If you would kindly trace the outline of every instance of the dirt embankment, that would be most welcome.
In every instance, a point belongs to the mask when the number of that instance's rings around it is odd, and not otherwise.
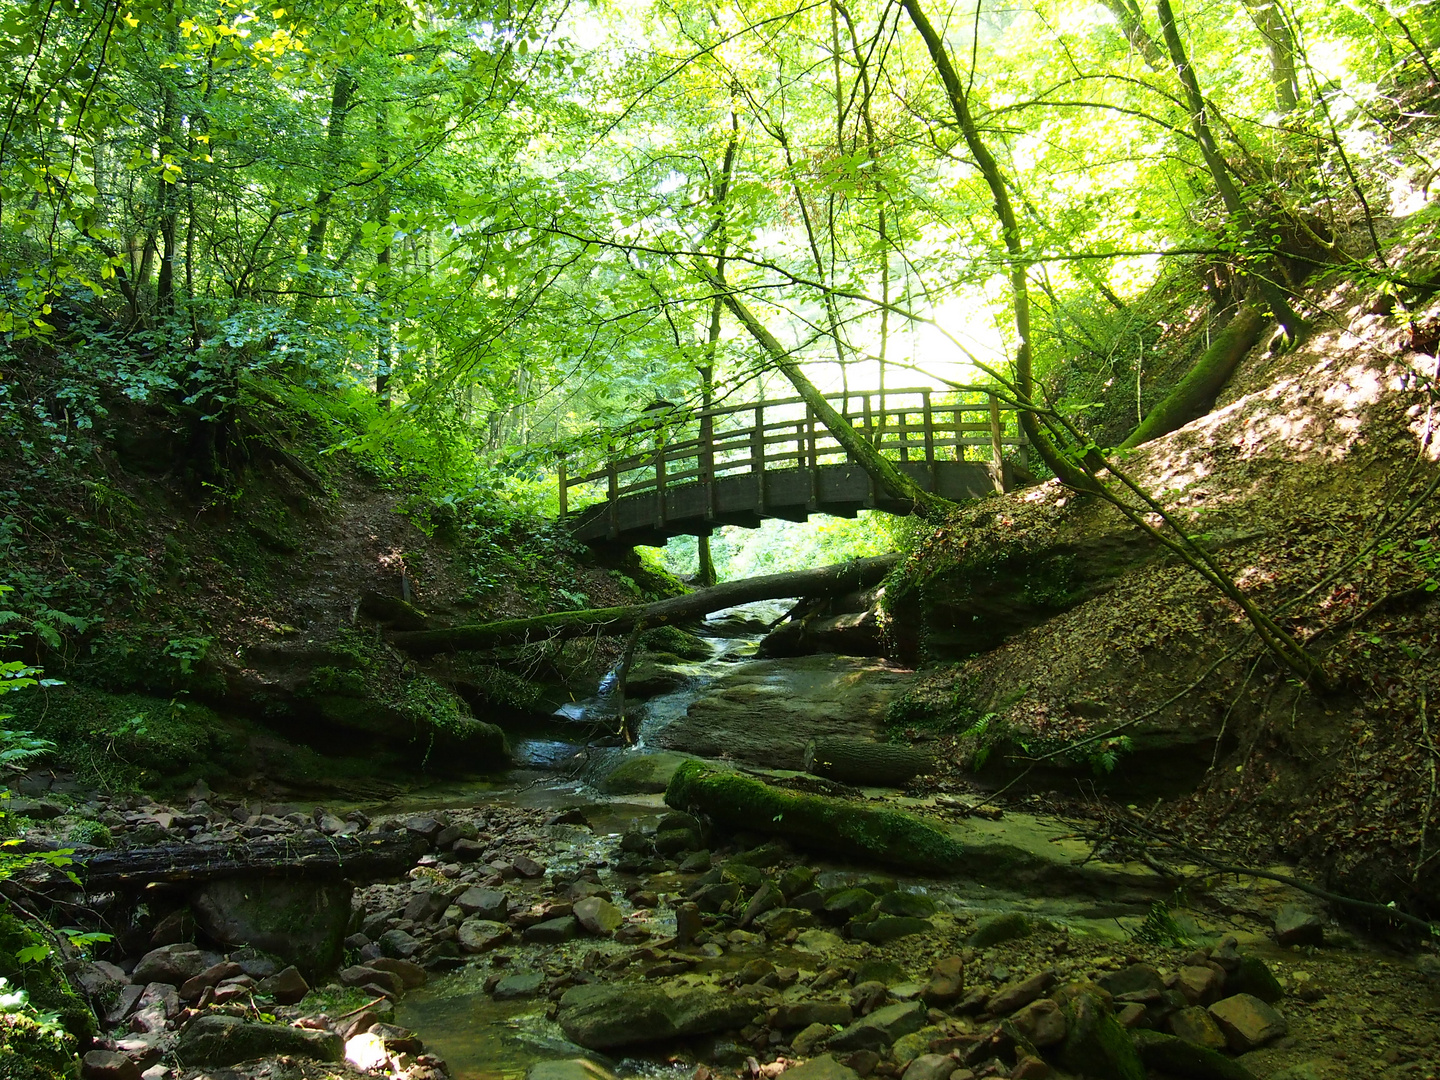
[[[53,425],[75,378],[64,357],[12,354],[5,359],[7,389],[0,402],[0,544],[9,592],[0,601],[27,659],[67,685],[6,697],[6,712],[61,744],[62,763],[94,785],[181,788],[201,778],[222,785],[262,778],[306,790],[380,794],[417,772],[481,772],[507,764],[504,728],[518,717],[547,712],[546,690],[605,668],[593,644],[517,651],[494,662],[453,659],[420,664],[385,645],[381,629],[520,616],[563,607],[627,603],[653,595],[657,585],[634,560],[606,563],[495,497],[454,501],[437,496],[439,480],[374,453],[333,449],[355,434],[338,403],[324,416],[315,401],[262,386],[246,391],[214,443],[225,447],[204,471],[195,457],[197,419],[159,401],[142,406],[102,388],[85,400],[84,424]]]
[[[1241,859],[1294,858],[1343,891],[1431,912],[1440,882],[1434,665],[1440,642],[1440,499],[1435,498],[1439,304],[1386,314],[1362,289],[1341,287],[1315,301],[1328,314],[1300,349],[1283,356],[1251,355],[1213,413],[1125,457],[1125,469],[1165,503],[1250,598],[1281,622],[1324,667],[1333,685],[1325,692],[1300,684],[1260,649],[1241,611],[1112,508],[1049,483],[970,507],[920,545],[889,587],[891,640],[901,652],[938,663],[890,714],[895,729],[921,739],[938,738],[953,779],[1000,783],[1033,766],[1026,784],[1111,792],[1127,799],[1174,796],[1156,818],[1192,838],[1216,844]],[[1048,756],[1089,738],[1068,755]]]

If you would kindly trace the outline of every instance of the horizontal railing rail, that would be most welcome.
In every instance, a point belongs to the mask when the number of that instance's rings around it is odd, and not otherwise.
[[[574,472],[569,455],[558,458],[560,516],[568,515],[574,494],[609,502],[650,492],[656,496],[658,517],[663,525],[666,489],[694,483],[711,485],[725,477],[784,469],[816,470],[825,465],[849,463],[852,459],[801,397],[697,409],[667,406],[617,429],[599,444],[599,466]],[[941,461],[988,462],[998,490],[1005,447],[1017,447],[1023,459],[1026,448],[1022,430],[1013,420],[1014,408],[990,393],[967,393],[953,400],[936,400],[948,395],[925,387],[826,395],[826,400],[882,455],[897,462],[935,464]]]

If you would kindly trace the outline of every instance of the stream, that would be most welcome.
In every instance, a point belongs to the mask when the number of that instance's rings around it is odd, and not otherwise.
[[[552,826],[566,835],[543,858],[551,872],[597,868],[600,880],[627,915],[634,910],[623,897],[635,879],[612,869],[621,835],[635,825],[650,826],[667,810],[660,795],[605,796],[588,782],[614,765],[617,757],[657,749],[667,728],[705,699],[719,679],[745,683],[758,672],[761,681],[786,694],[786,661],[755,661],[754,654],[766,626],[787,610],[784,602],[766,602],[716,614],[701,634],[714,650],[710,659],[666,664],[661,673],[679,685],[646,699],[626,703],[639,717],[635,747],[595,745],[593,735],[611,725],[616,703],[604,684],[595,698],[561,706],[551,729],[511,740],[517,767],[497,785],[438,787],[385,812],[417,812],[448,807],[500,804],[557,810],[582,809],[591,828]],[[607,1059],[570,1042],[555,1022],[547,1019],[545,1000],[496,1000],[484,987],[493,972],[523,968],[540,957],[541,946],[516,945],[460,970],[433,978],[429,985],[406,996],[398,1005],[395,1021],[420,1033],[431,1050],[445,1059],[455,1080],[519,1077],[536,1061],[585,1057],[601,1061],[621,1076],[689,1075],[695,1061],[642,1056]],[[900,888],[929,895],[943,912],[964,916],[1016,910],[1110,939],[1120,939],[1144,917],[1152,897],[1136,893],[1120,900],[1011,893],[981,882],[947,882],[899,877]],[[817,970],[826,963],[824,955],[766,943],[762,935],[739,933],[739,940],[703,960],[696,972],[730,972],[757,958],[804,971]],[[625,947],[600,939],[577,939],[542,961],[549,972],[581,962],[584,952],[621,953]],[[876,871],[808,858],[820,872],[819,883],[833,888],[874,876]],[[709,1064],[742,1064],[750,1049],[710,1044],[701,1051]],[[649,875],[646,887],[678,898],[687,886],[678,873]],[[651,924],[667,935],[675,931],[675,911],[664,904],[651,914]],[[650,664],[637,664],[636,673],[654,680]]]

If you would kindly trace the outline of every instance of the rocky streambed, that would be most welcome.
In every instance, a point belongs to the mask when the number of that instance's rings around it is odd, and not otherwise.
[[[90,1080],[177,1080],[366,1072],[422,1078],[549,1077],[735,1074],[840,1080],[868,1076],[955,1080],[986,1076],[1426,1077],[1436,1074],[1440,1002],[1422,970],[1365,948],[1322,918],[1284,907],[1295,897],[1218,883],[1196,908],[1158,907],[1136,868],[1079,863],[1057,821],[1010,813],[1017,841],[987,821],[995,872],[960,880],[919,879],[812,854],[762,834],[721,834],[653,797],[614,801],[551,795],[552,806],[513,806],[522,793],[473,805],[386,815],[243,805],[212,796],[184,808],[108,800],[116,841],[166,828],[178,853],[218,837],[350,835],[367,844],[413,843],[414,863],[392,880],[359,885],[347,907],[339,968],[323,974],[294,961],[313,954],[314,920],[294,928],[291,942],[275,932],[273,898],[254,880],[255,911],[234,905],[226,943],[194,902],[205,890],[177,883],[140,904],[119,895],[86,897],[118,932],[108,960],[69,959],[65,966],[102,1018],[84,1059]],[[1015,855],[1049,832],[1057,878]],[[60,835],[74,824],[68,811],[47,823]],[[264,931],[269,950],[244,944]]]
[[[998,820],[966,813],[966,800],[838,788],[763,765],[797,765],[809,737],[873,737],[904,673],[858,658],[751,661],[733,637],[711,664],[647,663],[640,750],[584,749],[582,785],[570,759],[584,739],[554,738],[543,756],[569,773],[519,773],[503,783],[422,790],[408,801],[356,807],[232,798],[199,787],[177,805],[80,791],[64,778],[32,773],[9,808],[31,850],[74,846],[81,886],[43,874],[6,885],[11,901],[114,936],[87,955],[58,939],[51,960],[26,964],[0,954],[0,975],[31,988],[33,1002],[58,1009],[85,1056],[85,1080],[181,1080],[356,1075],[465,1080],[531,1075],[532,1080],[603,1080],[607,1077],[741,1078],[963,1080],[979,1077],[1423,1078],[1440,1074],[1440,996],[1425,961],[1356,940],[1300,894],[1281,886],[1193,874],[1183,894],[1145,866],[1098,859],[1071,819],[1031,812],[1033,801],[1010,802]],[[731,732],[706,750],[754,766],[741,784],[778,783],[759,804],[694,806],[699,775],[725,778],[724,766],[686,767],[690,728]],[[59,964],[88,1001],[46,994]],[[593,722],[582,703],[556,724]],[[914,815],[873,829],[877,813]]]

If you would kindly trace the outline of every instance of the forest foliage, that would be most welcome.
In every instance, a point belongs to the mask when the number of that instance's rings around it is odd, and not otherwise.
[[[741,4],[298,3],[287,6],[187,0],[37,0],[0,6],[4,123],[0,135],[0,327],[16,356],[58,356],[62,375],[33,385],[8,370],[0,385],[0,420],[34,462],[72,450],[114,402],[162,403],[195,428],[196,483],[224,486],[227,426],[248,387],[352,410],[333,440],[429,478],[434,503],[512,498],[537,511],[550,497],[555,452],[594,453],[602,431],[657,398],[694,403],[755,395],[790,361],[823,388],[1019,381],[1064,404],[1100,445],[1117,445],[1246,297],[1303,322],[1323,315],[1296,297],[1307,275],[1337,265],[1402,295],[1408,270],[1387,264],[1378,233],[1423,205],[1435,168],[1424,120],[1434,100],[1440,17],[1430,5],[1389,0],[1160,0],[1153,11],[1130,0],[1030,0],[1015,6],[789,0]],[[746,331],[737,303],[775,336],[779,353]]]

